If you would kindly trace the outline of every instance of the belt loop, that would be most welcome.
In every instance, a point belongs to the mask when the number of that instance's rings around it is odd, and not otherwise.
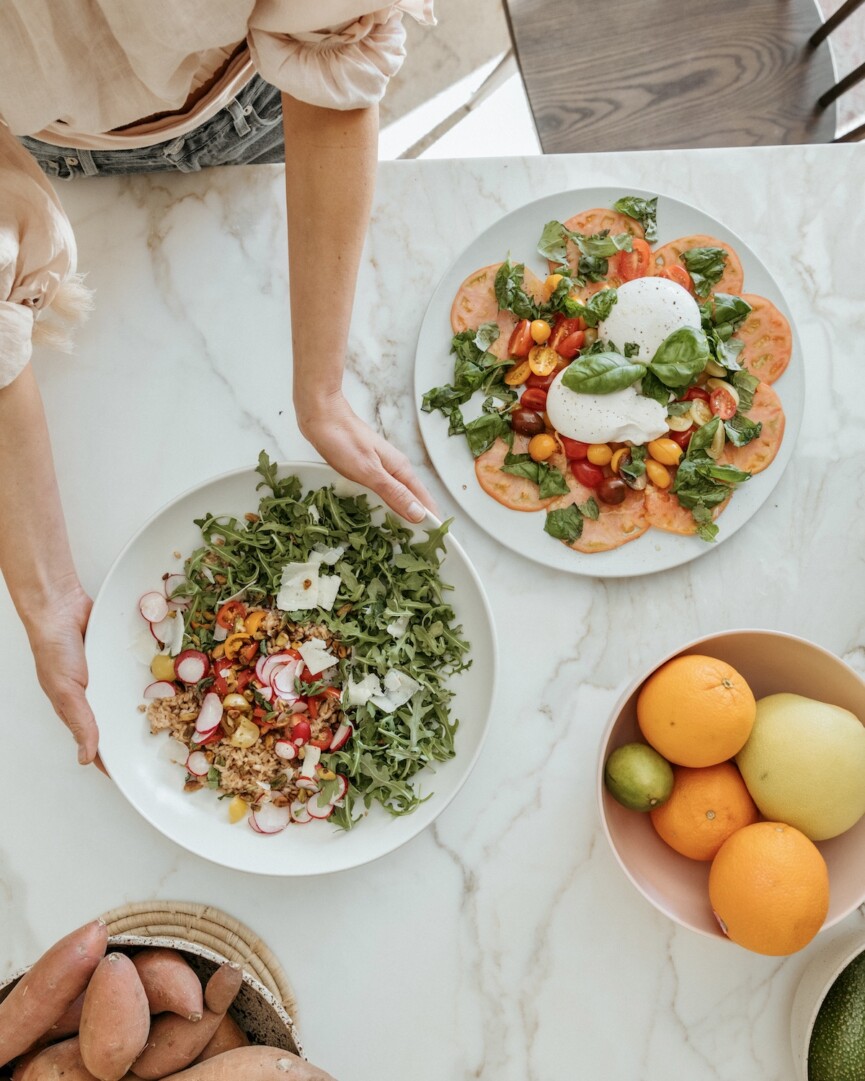
[[[237,98],[230,100],[226,107],[230,114],[234,123],[235,130],[238,136],[244,136],[251,131],[251,127],[246,119],[247,110],[242,107]]]
[[[79,161],[79,165],[84,176],[93,176],[98,175],[98,167],[95,163],[91,152],[87,150],[78,150],[77,154]]]

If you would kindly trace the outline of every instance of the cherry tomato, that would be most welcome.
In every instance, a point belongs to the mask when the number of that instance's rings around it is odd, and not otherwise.
[[[235,599],[226,602],[219,609],[216,616],[216,621],[218,625],[226,629],[232,629],[237,618],[243,618],[247,610],[246,605],[240,600]]]
[[[685,394],[678,399],[680,401],[692,401],[696,399],[700,399],[708,402],[710,398],[709,392],[707,392],[704,388],[695,386],[688,389]]]
[[[559,437],[562,443],[566,457],[569,461],[580,460],[585,460],[588,452],[589,444],[560,435]]]
[[[310,739],[309,744],[326,751],[331,745],[333,736],[331,730],[327,730],[321,734],[323,735],[316,739]]]
[[[305,665],[304,665],[299,678],[304,683],[310,685],[316,683],[316,678]]]
[[[585,339],[585,332],[582,330],[578,330],[570,334],[561,342],[557,348],[559,355],[566,359],[573,359],[583,346]]]
[[[238,654],[245,664],[253,664],[260,654],[259,645],[258,641],[252,641],[238,651]]]
[[[317,697],[313,697],[306,700],[307,712],[311,720],[317,719],[319,707],[319,701]]]
[[[342,696],[342,691],[338,688],[334,686],[327,686],[322,691],[319,697],[331,698],[341,702]]]
[[[658,276],[673,281],[693,294],[693,287],[690,275],[684,266],[678,264],[674,264],[664,268],[659,272]]]
[[[605,477],[598,486],[597,490],[598,498],[604,503],[611,505],[621,504],[625,500],[628,490],[627,486],[624,481],[616,477]]]
[[[517,408],[511,416],[511,423],[513,431],[521,435],[532,436],[542,433],[545,429],[546,425],[539,413],[529,409]]]
[[[611,264],[615,259],[615,271],[623,281],[627,281],[646,276],[649,272],[651,253],[650,247],[646,241],[640,238],[632,238],[632,248],[631,252],[621,251],[610,260]]]
[[[686,450],[694,433],[695,429],[693,425],[690,428],[682,432],[669,431],[668,437],[678,444],[684,450]]]
[[[228,694],[229,690],[225,676],[230,672],[232,667],[229,663],[223,661],[215,663],[214,670],[214,681],[213,685],[216,692],[222,697]]]
[[[559,314],[551,336],[548,342],[549,346],[557,350],[559,345],[569,336],[579,330],[585,330],[586,325],[582,318],[569,318]]]
[[[602,468],[584,460],[571,460],[570,465],[573,474],[579,483],[589,488],[596,488],[604,481],[604,473]]]
[[[250,669],[244,669],[238,673],[237,680],[236,693],[242,693],[248,686],[255,675],[254,671]]]
[[[547,399],[547,389],[538,387],[532,387],[523,392],[519,403],[521,408],[537,412],[545,411]]]
[[[709,399],[709,403],[712,413],[724,420],[731,419],[735,414],[737,410],[737,405],[735,400],[731,394],[723,387],[716,387],[712,392]]]
[[[554,371],[545,376],[537,375],[533,373],[526,379],[525,384],[526,388],[537,388],[546,391],[550,387],[558,372]]]
[[[509,341],[508,350],[509,355],[513,357],[526,357],[535,343],[532,337],[531,330],[531,321],[524,319],[518,322],[512,333]]]

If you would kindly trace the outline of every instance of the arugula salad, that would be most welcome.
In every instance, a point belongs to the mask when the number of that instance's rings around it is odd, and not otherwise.
[[[203,542],[185,561],[184,574],[164,574],[162,588],[143,594],[138,607],[153,636],[152,677],[142,706],[153,734],[168,732],[177,763],[185,765],[185,790],[211,789],[227,802],[230,822],[246,819],[254,831],[267,835],[321,818],[351,830],[375,803],[394,816],[412,813],[426,798],[415,781],[419,771],[454,757],[458,720],[450,716],[450,677],[470,667],[469,650],[439,571],[448,522],[419,539],[392,515],[372,509],[365,496],[340,496],[329,486],[305,492],[298,476],[281,477],[263,451],[257,468],[263,493],[257,509],[240,518],[215,514],[196,520]]]
[[[548,261],[545,278],[510,258],[469,275],[460,287],[451,310],[453,370],[450,380],[425,392],[420,408],[446,417],[448,435],[465,437],[480,485],[495,499],[516,511],[546,511],[544,529],[553,537],[585,553],[608,550],[638,538],[651,527],[713,541],[719,532],[715,519],[739,486],[771,463],[783,437],[784,413],[771,383],[783,373],[792,352],[789,325],[770,300],[745,293],[741,262],[729,243],[697,234],[658,245],[657,199],[623,195],[611,208],[595,208],[542,226],[536,252]]]

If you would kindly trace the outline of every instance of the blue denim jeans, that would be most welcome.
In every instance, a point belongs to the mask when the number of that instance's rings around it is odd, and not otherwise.
[[[26,136],[18,137],[49,177],[71,180],[75,176],[105,176],[176,169],[187,173],[218,165],[283,162],[284,156],[280,91],[256,75],[228,105],[199,127],[180,137],[142,149],[91,151],[57,146]]]

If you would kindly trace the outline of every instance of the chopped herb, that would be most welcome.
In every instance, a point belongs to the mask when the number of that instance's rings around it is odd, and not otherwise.
[[[638,221],[644,229],[645,239],[651,243],[657,240],[657,209],[658,197],[647,199],[635,196],[624,196],[614,203],[615,210]]]
[[[708,295],[713,285],[717,283],[723,275],[728,255],[725,249],[714,247],[697,247],[682,252],[680,257],[691,277],[696,295],[701,298]]]
[[[585,502],[577,505],[583,516],[591,520],[598,520],[600,512],[598,505],[593,496]]]
[[[581,536],[583,528],[583,515],[576,505],[572,504],[565,508],[558,508],[547,512],[544,528],[546,532],[555,538],[570,544],[577,540]]]
[[[754,394],[759,384],[759,379],[743,369],[732,374],[730,381],[736,389],[739,395],[739,412],[746,415],[753,406]]]
[[[759,436],[762,430],[762,423],[753,421],[737,412],[734,417],[724,422],[726,436],[730,443],[737,447],[743,446]]]
[[[494,285],[497,304],[500,309],[511,311],[521,319],[528,319],[532,320],[538,317],[540,309],[534,301],[525,291],[523,287],[523,282],[525,267],[522,263],[514,264],[508,259],[503,262],[496,275]]]

